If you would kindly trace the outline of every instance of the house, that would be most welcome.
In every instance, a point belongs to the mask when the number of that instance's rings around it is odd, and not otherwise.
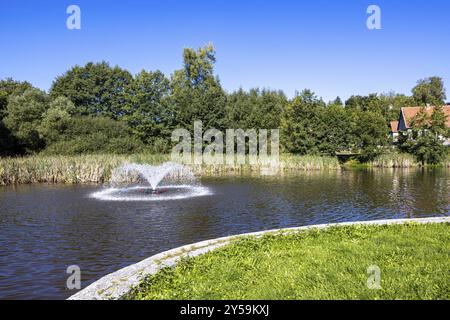
[[[390,135],[393,141],[393,142],[397,142],[398,140],[398,121],[391,121],[390,124]]]
[[[399,133],[405,133],[410,132],[412,122],[414,118],[420,111],[423,107],[405,107],[401,109],[398,121],[392,121],[390,124],[390,134],[392,137],[394,142],[398,141],[398,137]],[[447,127],[450,128],[450,105],[444,105],[443,108],[444,113],[447,117],[446,122]],[[435,106],[425,106],[425,111],[428,116],[431,116],[434,110]],[[450,141],[446,140],[443,144],[450,145]]]
[[[398,124],[398,131],[408,131],[411,127],[411,123],[413,119],[420,111],[422,107],[408,107],[404,108],[401,108]],[[443,108],[444,113],[447,117],[446,121],[447,127],[450,127],[450,106],[446,104]],[[431,116],[433,112],[435,107],[433,106],[427,106],[426,108],[425,106],[425,111],[428,116]]]

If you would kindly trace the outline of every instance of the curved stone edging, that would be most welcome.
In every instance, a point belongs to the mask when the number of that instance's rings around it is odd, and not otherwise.
[[[278,229],[235,235],[207,240],[169,250],[150,257],[142,261],[109,274],[101,278],[82,290],[68,298],[68,300],[100,300],[119,299],[128,293],[139,284],[147,277],[154,274],[164,267],[175,266],[178,261],[183,257],[195,257],[223,246],[238,238],[248,236],[260,237],[260,236],[271,233],[282,234],[301,231],[315,228],[320,229],[336,226],[363,225],[372,225],[401,224],[410,222],[423,223],[442,223],[446,222],[450,223],[450,217],[436,217],[432,218],[408,219],[395,219],[334,223],[314,225],[290,228]]]

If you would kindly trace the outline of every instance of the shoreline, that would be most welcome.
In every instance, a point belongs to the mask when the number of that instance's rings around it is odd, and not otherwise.
[[[299,232],[311,229],[323,229],[332,227],[362,225],[384,225],[412,223],[450,223],[450,217],[431,217],[432,218],[396,219],[391,219],[334,223],[313,225],[289,228],[277,229],[234,235],[207,240],[175,248],[152,256],[135,264],[131,265],[109,274],[101,278],[75,294],[69,297],[68,300],[115,300],[120,299],[128,294],[148,277],[155,274],[160,270],[166,267],[173,267],[182,259],[186,257],[195,257],[214,250],[229,244],[233,241],[245,237],[259,237],[269,234],[280,235]]]
[[[0,185],[11,185],[45,183],[54,184],[101,184],[109,182],[114,169],[126,163],[137,163],[153,165],[158,165],[164,162],[170,161],[170,155],[159,154],[114,155],[104,154],[98,155],[62,156],[30,156],[18,158],[0,158]],[[450,160],[439,166],[430,166],[420,167],[417,163],[409,161],[386,161],[363,164],[354,162],[340,163],[337,157],[323,156],[302,156],[290,154],[282,154],[278,165],[274,166],[245,164],[233,166],[223,165],[187,165],[195,175],[206,177],[232,177],[244,175],[259,176],[280,176],[286,174],[327,171],[356,170],[393,169],[399,170],[408,169],[450,168]]]

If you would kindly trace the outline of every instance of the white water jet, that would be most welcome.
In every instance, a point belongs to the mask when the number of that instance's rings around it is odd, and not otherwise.
[[[143,187],[139,186],[120,188],[108,188],[95,192],[90,196],[93,198],[104,201],[159,201],[178,200],[209,195],[213,194],[208,188],[203,186],[181,185],[175,186],[165,186],[161,192],[155,193],[151,187]]]
[[[170,162],[167,162],[157,166],[142,164],[138,164],[132,163],[123,165],[115,170],[112,175],[111,183],[115,185],[132,181],[134,180],[138,180],[149,183],[152,189],[155,191],[163,179],[174,180],[185,183],[187,182],[194,183],[196,179],[193,173],[188,169],[182,165]]]
[[[207,195],[211,194],[208,188],[202,186],[197,180],[191,170],[184,166],[176,163],[169,162],[156,166],[134,163],[122,165],[113,171],[111,179],[111,187],[92,193],[91,197],[101,200],[114,201],[152,201],[175,200]]]

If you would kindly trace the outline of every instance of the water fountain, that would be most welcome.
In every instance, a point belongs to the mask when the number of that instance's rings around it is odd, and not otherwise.
[[[117,201],[157,201],[183,199],[193,197],[208,195],[211,192],[207,188],[201,185],[191,170],[184,166],[176,163],[167,162],[157,166],[131,163],[120,166],[113,171],[109,188],[93,193],[92,197],[100,200]]]

